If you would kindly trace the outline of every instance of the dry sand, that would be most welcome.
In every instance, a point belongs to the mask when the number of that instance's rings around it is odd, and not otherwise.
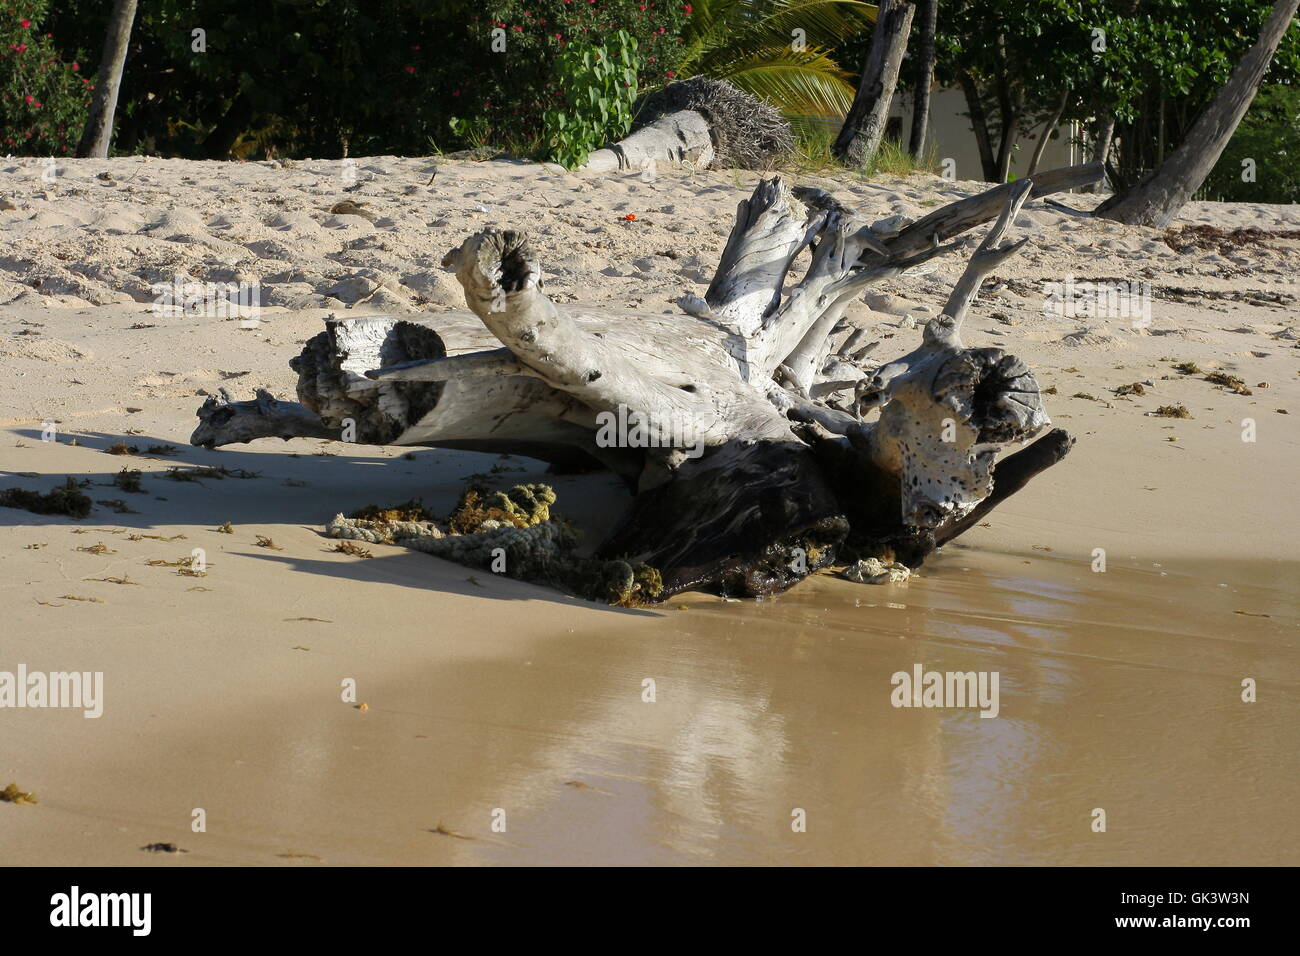
[[[559,510],[594,530],[617,514],[623,494],[609,477],[548,477],[537,462],[437,450],[363,447],[300,440],[205,451],[187,446],[195,408],[216,388],[294,394],[287,361],[330,313],[402,312],[424,321],[464,306],[441,255],[488,223],[533,231],[556,299],[664,312],[683,291],[701,294],[753,174],[662,171],[654,182],[521,165],[387,157],[341,162],[229,164],[135,159],[68,162],[51,181],[35,159],[0,165],[0,301],[0,487],[51,488],[69,474],[97,482],[92,498],[126,501],[77,522],[0,508],[0,582],[5,618],[0,669],[104,671],[104,716],[49,709],[0,710],[0,781],[37,793],[38,806],[0,804],[0,861],[31,864],[666,863],[968,863],[1297,864],[1300,673],[1296,491],[1300,240],[1174,252],[1156,231],[1091,220],[1035,200],[1019,217],[1032,242],[967,319],[967,344],[1008,345],[1040,375],[1054,421],[1079,437],[1074,453],[928,564],[910,584],[871,588],[820,575],[775,601],[736,603],[689,594],[651,612],[612,610],[400,549],[372,545],[373,560],[335,553],[320,528],[337,511],[416,498],[446,511],[469,475],[503,465],[498,481],[547,480],[559,491]],[[1001,714],[892,708],[890,675],[918,663],[939,670],[996,669],[1002,674]],[[881,360],[913,348],[921,333],[899,315],[937,312],[965,261],[960,253],[874,291],[900,297],[854,307],[881,328]],[[1151,281],[1152,323],[1044,314],[1044,284],[1066,278]],[[872,212],[918,216],[982,187],[924,177],[867,182],[798,175]],[[232,317],[156,314],[154,286],[179,274],[198,282],[259,282],[265,308],[255,329]],[[1192,203],[1177,223],[1300,230],[1297,207]],[[175,483],[164,476],[171,465],[224,465],[259,477]],[[1254,393],[1240,396],[1172,368],[1179,361],[1240,376]],[[146,562],[185,556],[204,548],[209,574],[196,579]],[[121,467],[141,468],[145,493],[128,494],[108,484]],[[363,203],[371,218],[327,212],[344,198]],[[363,711],[340,699],[343,679],[355,679]],[[1158,406],[1178,404],[1191,420],[1148,417]],[[142,853],[153,842],[175,842],[187,855]],[[1245,677],[1259,681],[1259,703],[1239,701]],[[119,440],[141,449],[133,458],[103,454]],[[1108,833],[1090,831],[1096,807],[1107,809]],[[807,833],[791,832],[793,809],[807,811]],[[1116,387],[1146,382],[1144,396],[1115,396]],[[1107,573],[1092,573],[1094,548],[1106,549]],[[206,811],[206,833],[190,829],[194,808]],[[54,420],[58,441],[42,442],[42,423]],[[1085,210],[1095,197],[1056,197]]]

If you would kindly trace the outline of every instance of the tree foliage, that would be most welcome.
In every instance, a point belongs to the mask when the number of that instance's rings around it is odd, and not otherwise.
[[[67,155],[73,150],[80,135],[93,87],[74,48],[61,43],[45,26],[49,11],[49,0],[26,0],[0,5],[0,147],[4,152],[56,156]],[[67,56],[59,50],[72,51]]]

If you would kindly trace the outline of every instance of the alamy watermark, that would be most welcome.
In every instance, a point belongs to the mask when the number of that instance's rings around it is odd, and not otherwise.
[[[1068,274],[1062,282],[1044,282],[1045,300],[1043,306],[1043,312],[1070,318],[1109,318],[1130,319],[1133,328],[1147,328],[1151,323],[1151,283],[1143,280],[1080,281]]]
[[[665,416],[656,415],[653,419],[620,403],[616,411],[601,411],[596,415],[597,431],[595,440],[598,447],[607,448],[673,448],[681,450],[689,459],[702,456],[704,446],[694,422],[687,416],[670,414]]]
[[[196,316],[222,318],[239,318],[247,323],[257,324],[261,309],[261,291],[259,282],[200,282],[178,275],[170,282],[152,283],[149,291],[155,296],[152,309],[155,314],[178,316]]]
[[[943,672],[925,671],[922,664],[915,664],[912,672],[900,671],[891,675],[891,704],[896,708],[912,707],[923,708],[980,708],[980,718],[997,718],[1000,709],[999,696],[1000,673],[996,671]]]
[[[26,664],[19,664],[16,672],[0,671],[0,708],[61,708],[82,709],[84,718],[99,718],[103,712],[103,672],[28,671]]]

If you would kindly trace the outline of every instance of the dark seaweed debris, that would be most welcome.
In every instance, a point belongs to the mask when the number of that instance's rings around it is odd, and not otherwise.
[[[81,490],[81,486],[73,477],[68,477],[64,485],[58,487],[46,494],[18,488],[0,490],[0,506],[20,508],[36,514],[53,515],[66,515],[77,519],[87,517],[91,512],[93,505],[92,499]]]

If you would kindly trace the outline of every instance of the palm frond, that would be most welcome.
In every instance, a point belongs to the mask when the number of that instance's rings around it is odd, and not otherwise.
[[[830,50],[866,30],[876,17],[877,7],[859,0],[703,0],[695,4],[685,36],[685,56],[679,70],[684,75],[701,75],[728,80],[741,89],[756,94],[791,115],[842,116],[848,109],[855,91],[850,76],[834,61]],[[799,39],[803,48],[795,50],[795,39]]]

